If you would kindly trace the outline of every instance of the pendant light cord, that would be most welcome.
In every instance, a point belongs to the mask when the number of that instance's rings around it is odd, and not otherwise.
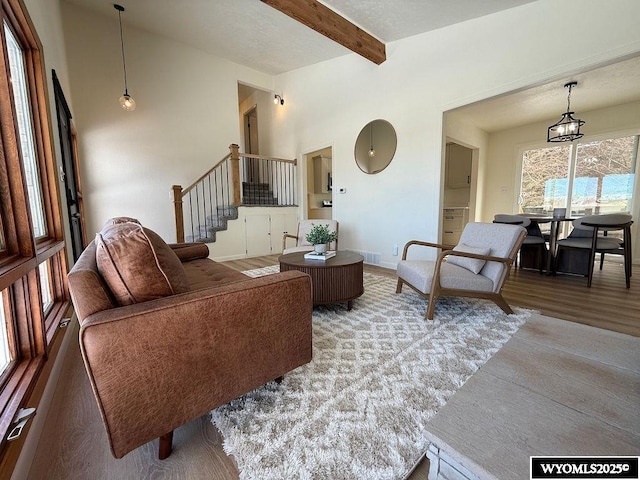
[[[125,56],[122,25],[121,16],[121,10],[118,9],[119,21],[120,30],[121,44],[121,48],[123,65],[124,77],[125,91],[125,95],[128,95],[127,80],[127,76]]]

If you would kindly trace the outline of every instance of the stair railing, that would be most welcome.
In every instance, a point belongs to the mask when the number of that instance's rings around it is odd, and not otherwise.
[[[172,186],[177,241],[206,241],[211,238],[212,233],[226,225],[226,220],[237,214],[237,207],[242,205],[289,206],[296,206],[296,171],[297,161],[250,154],[240,153],[238,145],[233,144],[229,146],[230,152],[191,185],[184,189],[179,185]]]

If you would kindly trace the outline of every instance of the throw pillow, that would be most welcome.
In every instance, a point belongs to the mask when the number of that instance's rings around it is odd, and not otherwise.
[[[159,235],[137,223],[127,222],[108,225],[96,235],[96,262],[99,271],[119,305],[128,305],[189,291],[189,283],[184,269],[178,257]]]
[[[107,220],[103,226],[102,229],[106,228],[106,227],[122,223],[130,223],[128,222],[135,223],[140,224],[140,223],[137,219],[130,217],[122,216],[124,217],[114,217]]]
[[[448,263],[460,266],[476,274],[480,272],[487,261],[480,259],[450,255],[446,257]],[[489,247],[478,247],[470,246],[462,243],[453,248],[454,251],[457,251],[482,255],[489,255],[491,250]]]

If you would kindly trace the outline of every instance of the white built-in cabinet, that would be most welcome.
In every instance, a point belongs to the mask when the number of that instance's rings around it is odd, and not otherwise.
[[[446,144],[445,183],[446,188],[462,188],[470,186],[472,167],[472,150],[454,143]]]
[[[282,253],[282,239],[285,232],[295,235],[297,231],[298,220],[296,213],[287,213],[283,214],[275,213],[270,214],[246,214],[245,219],[246,251],[247,257],[277,254]]]
[[[465,225],[468,223],[468,208],[445,208],[443,211],[443,228],[442,243],[448,245],[457,245]]]

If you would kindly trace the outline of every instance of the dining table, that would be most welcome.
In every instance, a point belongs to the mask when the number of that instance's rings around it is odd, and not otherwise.
[[[564,222],[573,222],[576,218],[572,217],[562,216],[529,215],[528,215],[524,214],[532,223],[543,224],[550,223],[549,244],[549,254],[547,255],[546,270],[547,275],[552,275],[552,267],[557,251],[557,244],[560,227]]]

